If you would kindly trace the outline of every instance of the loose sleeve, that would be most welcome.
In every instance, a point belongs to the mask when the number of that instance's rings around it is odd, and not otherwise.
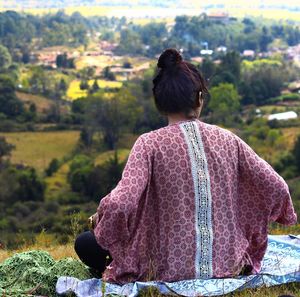
[[[244,189],[254,191],[253,199],[257,196],[259,201],[255,201],[261,211],[264,211],[264,215],[267,216],[267,222],[277,222],[286,225],[292,225],[297,223],[297,217],[292,202],[288,187],[286,183],[280,175],[276,173],[274,169],[264,160],[257,155],[246,143],[237,137],[238,148],[239,152],[239,175],[243,181]]]
[[[142,199],[148,183],[150,166],[149,165],[149,153],[146,148],[142,135],[136,141],[130,153],[125,167],[122,174],[122,178],[114,189],[106,196],[101,200],[97,212],[99,217],[98,222],[94,230],[96,239],[102,248],[109,250],[111,246],[118,242],[119,243],[130,240],[130,238],[135,226],[138,208],[143,203]]]

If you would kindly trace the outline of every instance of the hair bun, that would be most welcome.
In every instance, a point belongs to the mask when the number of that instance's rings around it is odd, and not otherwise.
[[[170,49],[166,49],[160,56],[158,60],[157,66],[160,68],[165,69],[172,68],[178,64],[183,60],[181,55],[176,49],[168,48]]]

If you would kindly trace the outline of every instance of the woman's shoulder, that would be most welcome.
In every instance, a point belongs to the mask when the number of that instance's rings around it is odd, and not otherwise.
[[[177,125],[171,126],[166,126],[147,132],[142,134],[138,137],[138,141],[143,143],[143,144],[148,151],[148,152],[152,152],[152,153],[158,150],[162,147],[167,146],[174,142],[178,143],[182,142],[182,137],[180,129],[181,128]]]
[[[168,138],[173,141],[180,141],[181,136],[182,132],[180,126],[176,124],[177,125],[170,125],[166,126],[141,134],[138,139],[139,139],[148,147],[157,147],[161,143],[166,142]],[[216,125],[206,123],[197,119],[196,122],[199,126],[199,130],[204,138],[213,138],[215,137],[220,139],[223,141],[227,141],[225,140],[237,142],[239,138],[234,132]]]
[[[225,128],[223,128],[219,126],[211,124],[208,124],[204,122],[200,121],[198,121],[200,128],[200,130],[204,136],[210,137],[212,136],[219,137],[223,140],[227,139],[230,140],[236,140],[238,137],[234,132]]]
[[[148,142],[157,140],[158,141],[162,140],[166,137],[175,137],[179,132],[178,127],[172,125],[170,126],[165,126],[145,133],[139,136],[142,137],[146,142],[148,139]]]

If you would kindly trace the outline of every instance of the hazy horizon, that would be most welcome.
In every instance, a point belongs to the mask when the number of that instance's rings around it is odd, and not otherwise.
[[[145,0],[104,0],[49,0],[45,2],[37,0],[8,0],[4,1],[2,0],[0,3],[1,8],[48,8],[78,6],[85,6],[89,5],[100,6],[121,6],[125,7],[142,6],[173,8],[199,8],[203,9],[208,8],[238,8],[238,7],[245,8],[263,8],[292,9],[300,9],[300,2],[296,0],[282,0],[278,1],[274,0],[252,0],[254,1],[241,0],[237,1],[233,0],[211,0],[201,4],[197,1],[193,0],[168,0],[164,1],[152,0],[145,1]]]

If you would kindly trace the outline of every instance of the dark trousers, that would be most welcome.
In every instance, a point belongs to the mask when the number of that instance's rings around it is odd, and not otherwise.
[[[74,248],[78,256],[84,264],[94,269],[99,273],[102,274],[106,268],[112,260],[110,255],[108,251],[101,248],[101,247],[96,241],[94,234],[90,230],[82,233],[77,237],[75,241]]]

